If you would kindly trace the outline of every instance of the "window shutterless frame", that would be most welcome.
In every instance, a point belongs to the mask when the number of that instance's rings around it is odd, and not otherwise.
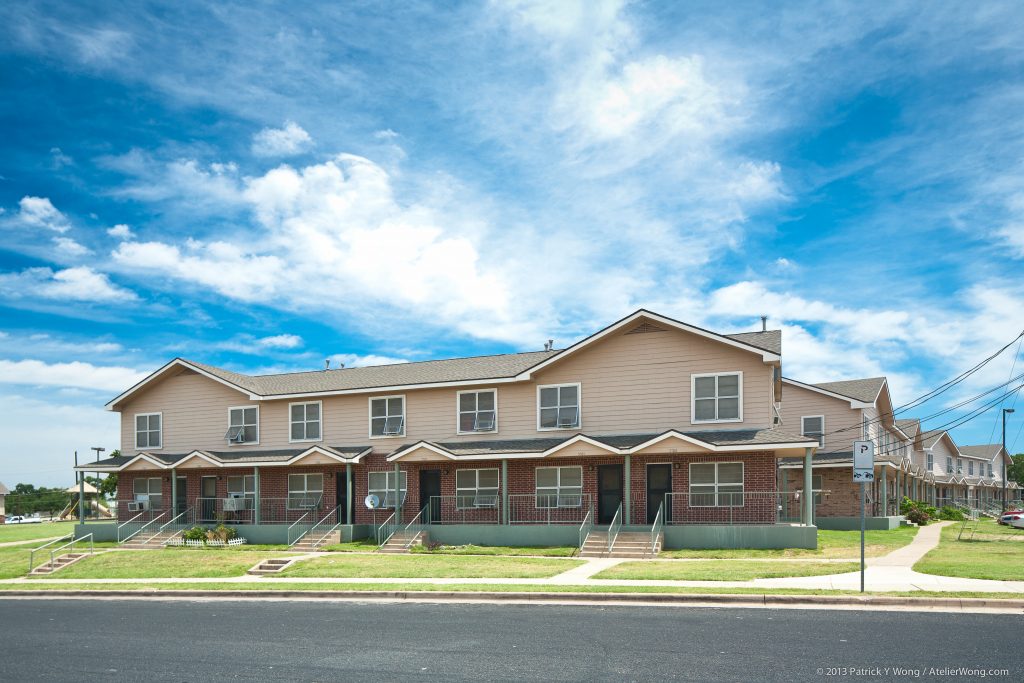
[[[582,383],[563,383],[537,386],[536,399],[537,431],[577,430],[582,429]],[[553,406],[542,407],[541,397],[544,389],[558,389],[558,402]],[[562,405],[561,388],[576,387],[576,403],[574,407],[569,403]],[[555,426],[542,427],[542,410],[550,410],[554,408],[556,412]],[[575,424],[562,426],[561,422],[562,412],[575,407]]]
[[[229,446],[240,445],[259,445],[259,422],[260,414],[259,405],[245,405],[243,406],[228,407],[228,432],[224,435],[228,440]],[[242,427],[243,435],[246,427],[254,427],[255,431],[255,440],[250,440],[240,441],[230,437],[234,432],[234,428]],[[255,422],[246,422],[245,417],[245,410],[255,410]],[[233,424],[232,415],[235,411],[242,411],[242,420],[240,424]]]
[[[163,432],[164,424],[162,412],[153,412],[149,413],[138,413],[133,415],[133,427],[135,435],[135,450],[157,450],[163,448]],[[140,431],[147,435],[147,444],[151,443],[152,434],[156,433],[159,444],[156,446],[140,444],[139,437]],[[142,430],[139,429],[139,417],[145,418],[146,424],[146,429]],[[151,417],[157,417],[157,429],[151,429]]]
[[[485,388],[460,391],[456,392],[456,434],[498,433],[498,401],[496,388]],[[463,415],[474,414],[474,425],[486,426],[487,413],[493,413],[490,428],[476,428],[467,430],[463,429]],[[493,409],[480,409],[480,399],[479,394],[492,394],[492,403]],[[474,411],[463,410],[462,403],[464,395],[475,395]]]
[[[288,437],[290,443],[309,442],[319,442],[323,440],[323,412],[322,401],[293,402],[288,404]],[[302,438],[295,438],[295,427],[301,425]],[[296,420],[296,407],[301,407],[301,419]],[[316,436],[310,438],[309,433],[315,423]],[[315,406],[315,419],[310,419],[312,405]]]
[[[496,508],[500,486],[499,471],[496,467],[482,469],[459,469],[455,470],[456,490],[456,509],[468,509],[481,507]]]
[[[691,404],[690,423],[696,424],[735,423],[743,421],[743,371],[727,371],[729,372],[691,374],[691,390],[690,394]],[[697,400],[707,401],[713,398],[715,403],[715,419],[697,419]],[[715,393],[713,397],[697,397],[697,380],[715,378]],[[722,400],[737,400],[737,416],[733,418],[719,418]],[[720,378],[733,376],[737,377],[737,387],[735,395],[728,393],[724,394],[720,387]]]
[[[541,509],[569,507],[573,508],[581,507],[583,490],[583,473],[582,466],[541,466],[534,469],[536,508]]]
[[[813,436],[818,439],[820,446],[824,447],[825,423],[825,419],[824,415],[801,416],[801,434],[808,437]],[[818,425],[819,429],[808,429],[807,420],[819,420]]]
[[[396,473],[392,470],[383,470],[367,473],[368,494],[376,495],[380,502],[379,508],[395,508],[395,483],[394,478]],[[406,471],[402,469],[399,479],[399,490],[403,506],[407,496],[408,477]]]
[[[406,396],[402,395],[375,396],[368,399],[368,411],[369,429],[368,438],[374,439],[389,438],[400,438],[406,435],[406,415],[407,411]],[[383,423],[383,433],[374,435],[374,423],[375,418]],[[374,415],[374,403],[383,402],[384,412],[380,415]],[[392,413],[391,409],[394,400],[401,400],[401,411],[397,413]],[[397,431],[392,432],[388,430],[395,428],[397,424]]]
[[[745,464],[741,461],[732,461],[728,462],[695,462],[689,464],[688,475],[688,488],[689,496],[688,507],[743,507],[744,503],[745,477]],[[714,474],[712,481],[694,483],[694,467],[701,468],[712,467]],[[720,473],[721,467],[726,466],[739,466],[739,481],[723,481]],[[698,503],[706,501],[712,504],[695,504],[695,499]],[[722,490],[724,489],[738,489],[736,490]]]

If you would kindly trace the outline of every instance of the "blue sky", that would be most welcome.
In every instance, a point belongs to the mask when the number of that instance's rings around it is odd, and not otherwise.
[[[111,3],[5,3],[0,16],[0,480],[63,483],[73,449],[117,445],[116,418],[101,406],[138,378],[177,355],[251,372],[320,368],[327,356],[351,365],[533,349],[551,337],[561,347],[642,306],[723,332],[757,329],[761,313],[784,330],[785,375],[811,382],[885,374],[901,404],[959,372],[1024,330],[1024,81],[1024,10],[1016,3],[785,3],[566,2],[374,3],[141,3],[130,9]],[[964,387],[962,396],[1007,380],[1015,348]],[[963,443],[987,442],[994,434],[995,411],[953,433]]]

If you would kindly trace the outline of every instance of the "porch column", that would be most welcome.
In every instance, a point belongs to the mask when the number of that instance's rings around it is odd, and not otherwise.
[[[85,476],[84,472],[75,472],[78,479],[79,487],[79,500],[78,504],[79,512],[79,524],[85,524],[85,497],[84,490]]]
[[[510,515],[509,515],[508,472],[508,463],[507,459],[501,459],[501,492],[502,510],[500,522],[503,524],[509,524]]]
[[[395,508],[395,519],[396,523],[400,523],[402,520],[402,506],[400,480],[400,465],[396,460],[395,469],[395,485],[396,489]]]
[[[346,463],[345,473],[346,481],[346,499],[347,503],[346,507],[345,516],[347,525],[352,525],[353,521],[352,517],[353,503],[353,492],[352,469],[351,463]]]
[[[813,505],[814,496],[812,492],[812,448],[806,448],[804,457],[803,474],[804,483],[803,486],[803,507],[802,524],[809,525],[813,524],[813,515],[814,509]]]
[[[254,523],[258,525],[261,523],[261,507],[260,500],[261,496],[260,477],[260,468],[257,466],[254,467],[254,491],[255,495],[254,500]]]
[[[881,509],[880,516],[887,516],[888,493],[887,488],[887,466],[883,463],[881,466],[881,476],[880,499]]]
[[[778,471],[781,476],[781,479],[779,487],[780,491],[780,498],[781,512],[779,521],[783,521],[786,519],[789,508],[786,494],[787,490],[787,477],[788,473],[786,469],[779,467]]]
[[[624,487],[623,506],[625,525],[629,525],[632,523],[631,512],[631,455],[626,453],[624,463]]]
[[[172,485],[171,498],[172,501],[171,506],[171,519],[174,519],[178,513],[177,506],[177,481],[176,468],[171,468],[171,481]]]

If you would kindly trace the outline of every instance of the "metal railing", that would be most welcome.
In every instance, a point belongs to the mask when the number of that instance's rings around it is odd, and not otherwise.
[[[501,524],[501,495],[460,495],[451,495],[431,496],[427,505],[422,509],[427,510],[423,523],[428,524]]]
[[[579,552],[582,552],[586,540],[594,526],[593,521],[593,512],[589,509],[579,529],[579,542],[578,546]]]
[[[593,509],[591,496],[587,494],[556,495],[552,494],[514,494],[508,496],[509,500],[508,518],[510,524],[581,524]]]
[[[400,520],[396,522],[396,514],[394,511],[375,531],[375,537],[378,547],[383,546],[398,529],[401,525]]]
[[[308,535],[312,542],[313,548],[317,549],[324,540],[332,533],[341,526],[343,522],[337,521],[339,509],[343,506],[337,506],[329,512],[309,530]],[[327,528],[331,523],[332,516],[335,520],[333,525]]]
[[[147,521],[134,522],[130,521],[123,524],[118,527],[118,543],[123,544],[141,533],[145,530],[161,520],[170,511],[164,511]]]
[[[665,508],[664,523],[668,525],[765,525],[800,519],[803,501],[802,491],[743,491],[739,492],[694,493],[684,492],[665,494]],[[812,495],[828,495],[828,491],[819,491]]]
[[[614,545],[614,543],[622,527],[622,521],[621,517],[622,513],[622,504],[620,503],[615,513],[609,526],[607,537],[607,550],[610,553]]]
[[[309,512],[315,513],[322,508],[323,495],[311,497],[300,503],[286,497],[259,498],[257,515],[257,499],[250,495],[239,498],[226,498],[222,497],[208,498],[196,498],[193,507],[195,511],[195,522],[202,524],[214,524],[218,523],[233,524],[292,524]]]
[[[177,515],[169,521],[160,526],[157,531],[148,538],[147,542],[152,540],[161,534],[167,531],[171,531],[175,535],[189,528],[194,525],[194,520],[191,514],[194,509],[190,507]]]
[[[298,519],[290,525],[287,531],[287,542],[289,547],[293,545],[312,528],[312,524],[308,521],[305,523],[302,522],[311,516],[313,510],[308,510]]]
[[[49,566],[52,571],[55,567],[55,559],[66,550],[70,553],[74,552],[75,544],[87,540],[89,541],[89,555],[94,554],[94,541],[93,534],[90,533],[76,539],[71,533],[72,540],[70,542],[58,547],[49,549]],[[33,568],[33,557],[35,550],[30,554],[30,573]],[[67,538],[66,536],[57,540],[63,540]],[[40,550],[41,548],[35,549]]]
[[[654,522],[652,526],[651,533],[650,552],[652,556],[655,554],[655,550],[658,539],[662,532],[664,521],[664,517],[665,505],[663,500],[658,509]]]
[[[421,509],[414,517],[404,528],[405,539],[404,548],[410,548],[418,535],[426,531],[429,523],[429,505]]]
[[[71,533],[52,540],[34,549],[30,550],[29,565],[29,573],[34,569],[34,558],[36,553],[44,550],[52,546],[57,543],[67,540],[69,538],[74,539],[74,533]]]

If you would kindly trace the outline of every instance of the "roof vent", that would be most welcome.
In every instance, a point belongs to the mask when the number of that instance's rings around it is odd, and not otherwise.
[[[330,368],[330,363],[331,363],[330,359],[325,359],[325,370],[329,370]]]
[[[768,317],[767,315],[763,315],[761,316],[762,328],[762,332],[766,332],[767,330],[767,323]]]
[[[552,351],[553,349],[553,339],[549,339],[544,345],[544,351]]]
[[[648,322],[645,322],[625,333],[627,334],[636,334],[658,332],[663,332],[665,329],[652,324]]]

